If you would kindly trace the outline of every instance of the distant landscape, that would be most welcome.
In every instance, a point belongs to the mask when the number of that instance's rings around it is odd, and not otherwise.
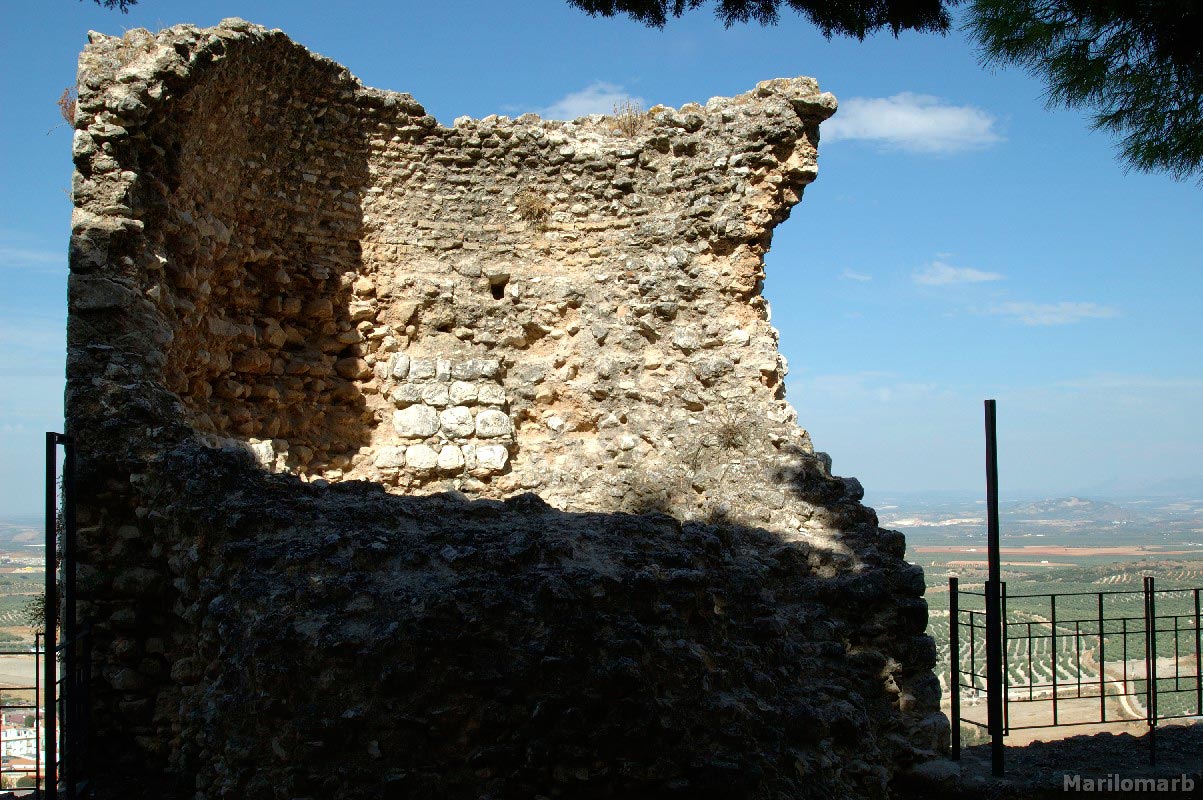
[[[1062,700],[1061,722],[1096,719],[1100,691],[1106,693],[1108,719],[1134,719],[1132,723],[1050,728],[1036,731],[1013,731],[1006,741],[1013,744],[1101,731],[1143,733],[1144,706],[1137,700],[1119,697],[1121,688],[1133,689],[1122,674],[1125,660],[1135,675],[1143,674],[1144,653],[1140,637],[1107,636],[1103,644],[1110,666],[1100,675],[1097,636],[1069,637],[1073,620],[1093,620],[1097,614],[1097,592],[1120,592],[1106,597],[1108,612],[1139,618],[1143,575],[1155,577],[1160,615],[1172,609],[1187,628],[1195,624],[1190,593],[1160,591],[1203,587],[1203,501],[1171,494],[1106,500],[1075,496],[1000,503],[1001,576],[1007,588],[1011,640],[1008,644],[1008,680],[1012,687],[1033,683],[1088,681],[1087,699]],[[949,577],[957,576],[962,590],[981,592],[987,575],[986,510],[984,499],[904,497],[888,499],[877,506],[881,525],[907,534],[907,559],[924,567],[930,618],[928,631],[936,641],[939,657],[936,670],[944,689],[946,709],[949,696]],[[1183,722],[1200,721],[1195,683],[1193,679],[1160,682],[1159,713],[1188,715]],[[1196,675],[1195,649],[1190,634],[1180,637],[1178,653],[1173,651],[1172,635],[1159,637],[1160,674],[1180,664],[1184,674]],[[1037,635],[1049,630],[1050,607],[1046,598],[1017,599],[1017,595],[1043,595],[1062,592],[1058,607],[1058,647],[1051,647],[1049,637],[1035,639],[1030,646],[1022,636],[1029,621]],[[1051,721],[1051,702],[1033,702],[1012,711],[1012,724]],[[967,690],[962,693],[965,717],[984,720],[984,703]],[[962,726],[965,741],[981,741],[981,729]],[[962,641],[962,657],[966,659],[969,645]],[[1088,621],[1082,628],[1098,631]]]

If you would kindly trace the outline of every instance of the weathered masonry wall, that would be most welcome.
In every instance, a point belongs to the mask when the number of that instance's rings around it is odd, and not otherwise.
[[[771,233],[815,177],[819,125],[836,107],[810,78],[766,81],[747,94],[680,107],[562,122],[494,117],[440,126],[411,96],[364,88],[347,70],[270,31],[234,19],[207,31],[186,26],[93,39],[81,57],[70,291],[68,417],[81,449],[81,614],[94,626],[99,664],[95,685],[101,750],[130,774],[159,773],[207,797],[302,796],[340,770],[361,770],[366,783],[326,785],[329,796],[378,796],[382,786],[427,792],[432,768],[461,796],[649,792],[725,785],[703,761],[743,765],[757,752],[752,797],[809,783],[880,794],[893,772],[938,747],[943,734],[920,572],[903,561],[901,536],[878,528],[855,480],[834,478],[784,400],[784,366],[761,290]],[[575,711],[587,724],[554,733],[576,752],[538,765],[515,753],[552,730],[529,720],[553,693],[575,685],[586,697],[615,689],[603,667],[629,671],[624,704]],[[630,725],[658,706],[692,733],[656,768]],[[646,694],[637,676],[681,674],[681,652],[722,668]],[[419,651],[442,668],[439,686],[382,674]],[[729,700],[760,720],[720,747]],[[483,650],[516,666],[503,675],[464,666]],[[341,670],[346,645],[383,672]],[[470,709],[504,702],[485,725]],[[539,677],[550,662],[566,672]]]

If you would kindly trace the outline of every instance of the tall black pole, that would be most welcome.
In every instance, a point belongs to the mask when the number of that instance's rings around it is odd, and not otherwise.
[[[65,677],[63,688],[62,717],[60,721],[64,742],[60,750],[62,770],[57,776],[60,783],[66,781],[69,796],[73,798],[78,777],[76,763],[79,757],[78,748],[74,743],[81,730],[79,724],[79,690],[76,596],[76,549],[75,456],[74,439],[65,435],[60,438],[64,448],[64,459],[62,471],[63,561],[63,602],[62,637],[64,645],[62,666]]]
[[[988,578],[986,584],[986,596],[987,718],[988,731],[991,738],[991,759],[993,775],[1000,776],[1004,773],[1003,718],[1002,631],[999,538],[996,409],[995,400],[985,400],[986,462],[988,531]]]
[[[951,741],[952,759],[959,762],[961,753],[961,741],[960,668],[959,617],[959,582],[957,577],[953,576],[949,578],[950,630],[950,668],[949,683],[951,694]]]
[[[58,539],[57,534],[58,501],[57,482],[57,447],[61,435],[51,432],[46,432],[45,541],[45,558],[44,645],[43,728],[45,757],[46,795],[52,798],[57,797],[57,734],[56,713],[57,663],[56,630],[58,625],[57,560]]]

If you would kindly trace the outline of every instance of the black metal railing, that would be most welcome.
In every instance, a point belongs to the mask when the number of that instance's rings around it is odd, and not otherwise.
[[[8,646],[0,650],[0,660],[9,675],[28,675],[28,685],[6,686],[0,696],[0,712],[4,721],[2,733],[3,751],[0,755],[0,785],[5,789],[28,789],[30,794],[37,794],[44,778],[43,707],[44,695],[41,682],[41,667],[44,651],[42,633],[36,632],[33,647]],[[20,724],[12,724],[14,713],[22,719]]]
[[[0,660],[18,658],[28,661],[32,656],[31,686],[7,687],[0,697],[0,715],[7,711],[19,711],[31,725],[10,727],[8,718],[0,718],[0,739],[3,743],[0,768],[0,789],[11,790],[18,796],[75,800],[89,795],[86,767],[90,725],[91,643],[90,629],[78,627],[76,604],[75,452],[72,438],[50,431],[46,434],[45,553],[45,581],[42,630],[36,633],[33,649],[0,649]],[[58,447],[63,446],[61,484],[58,463]]]
[[[1007,595],[1006,582],[1000,582],[997,595],[1000,611],[996,625],[987,622],[987,604],[992,586],[980,592],[960,589],[957,578],[950,578],[950,674],[953,758],[959,758],[961,722],[985,730],[995,741],[1014,731],[1054,727],[1143,722],[1149,731],[1150,759],[1156,760],[1156,727],[1161,721],[1203,717],[1203,620],[1200,588],[1157,589],[1153,577],[1145,576],[1140,590]],[[998,679],[991,675],[989,650],[999,651]],[[963,702],[967,696],[975,713],[963,714]],[[986,719],[981,718],[980,705],[986,698]]]
[[[0,790],[35,798],[61,796],[72,798],[82,797],[87,785],[80,768],[86,759],[88,698],[87,694],[91,660],[89,631],[85,630],[72,641],[57,644],[50,662],[54,670],[54,680],[49,690],[45,680],[47,662],[44,631],[34,632],[34,646],[0,648],[0,660],[9,675],[27,675],[30,683],[5,687],[0,695],[0,714],[3,718],[0,734]],[[63,668],[69,652],[73,653],[74,675]],[[12,711],[24,720],[14,725]],[[80,720],[81,724],[65,724],[67,719]],[[52,726],[51,719],[63,721]]]

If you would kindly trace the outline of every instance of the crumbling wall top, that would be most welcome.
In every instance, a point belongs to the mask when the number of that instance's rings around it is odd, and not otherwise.
[[[814,511],[771,476],[825,470],[783,398],[784,368],[761,289],[772,231],[815,177],[819,123],[835,110],[835,100],[809,78],[769,80],[738,97],[560,121],[492,116],[443,127],[410,95],[365,88],[346,69],[256,25],[231,19],[210,30],[184,26],[114,38],[95,35],[81,59],[72,291],[74,344],[92,348],[72,363],[72,416],[89,417],[96,376],[133,369],[150,385],[137,391],[139,404],[154,396],[159,446],[166,428],[220,447],[247,448],[265,467],[320,481],[366,478],[406,492],[454,489],[487,497],[534,489],[567,509],[658,508],[689,516],[731,512],[799,531]],[[145,431],[129,431],[113,445],[126,448]]]

